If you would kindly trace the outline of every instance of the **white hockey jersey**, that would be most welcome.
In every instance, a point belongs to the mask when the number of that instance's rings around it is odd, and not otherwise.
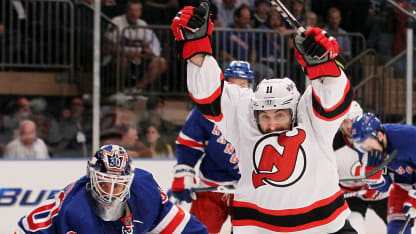
[[[359,176],[363,176],[365,172],[364,169],[361,165],[359,157],[360,153],[353,149],[352,147],[342,135],[341,131],[338,131],[334,137],[333,148],[335,153],[338,169],[338,174],[340,178],[349,178]],[[362,181],[354,180],[349,181],[340,181],[340,186],[344,191],[352,194],[356,193],[358,194],[354,196],[366,200],[378,200],[383,199],[388,197],[388,193],[383,193],[376,190],[367,188],[366,184]],[[364,192],[361,194],[358,192]]]
[[[223,81],[223,75],[215,59],[207,55],[201,68],[189,62],[187,69],[188,75],[187,82],[190,95],[206,118],[215,121],[225,136],[235,147],[239,156],[239,166],[241,174],[234,200],[233,233],[240,233],[330,233],[335,232],[344,226],[346,218],[350,213],[338,184],[337,166],[332,147],[332,140],[342,120],[342,116],[348,111],[353,97],[353,92],[349,82],[341,68],[339,77],[327,77],[323,81],[313,80],[299,101],[297,114],[298,126],[291,131],[278,133],[262,134],[255,123],[251,100],[253,93],[252,89],[244,88]]]

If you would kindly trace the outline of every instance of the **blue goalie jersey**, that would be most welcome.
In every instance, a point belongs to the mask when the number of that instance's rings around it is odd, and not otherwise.
[[[225,184],[233,183],[239,180],[240,176],[238,166],[238,158],[233,145],[227,141],[216,125],[212,122],[208,120],[201,114],[197,108],[194,108],[185,123],[176,141],[177,147],[177,158],[178,164],[185,164],[194,167],[200,158],[203,157],[200,165],[201,179],[206,185],[215,186]]]
[[[89,178],[83,177],[56,194],[54,199],[47,200],[28,214],[20,219],[16,233],[36,233],[47,234],[51,233],[62,234],[68,234],[115,233],[119,234],[158,233],[207,233],[205,226],[199,222],[196,218],[178,206],[169,201],[166,195],[159,187],[153,177],[149,172],[139,169],[135,169],[134,174],[134,179],[131,186],[131,193],[128,201],[128,205],[131,211],[131,215],[116,221],[105,222],[93,212],[91,198],[86,188]]]

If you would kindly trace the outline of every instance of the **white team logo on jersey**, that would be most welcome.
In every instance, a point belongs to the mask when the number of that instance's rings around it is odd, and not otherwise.
[[[254,170],[252,174],[252,178],[254,187],[257,188],[266,184],[279,187],[284,187],[289,186],[297,182],[301,178],[305,171],[306,167],[306,157],[304,149],[301,145],[305,139],[306,135],[305,131],[301,129],[294,129],[293,131],[280,133],[271,133],[261,138],[256,144],[253,151],[253,158]]]

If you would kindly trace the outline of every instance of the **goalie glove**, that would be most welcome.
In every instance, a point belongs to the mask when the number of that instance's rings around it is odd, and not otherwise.
[[[210,40],[209,36],[212,34],[213,28],[213,24],[210,18],[209,7],[209,3],[204,1],[197,7],[198,8],[190,6],[185,7],[177,13],[172,22],[171,28],[173,33],[176,40],[179,44],[179,56],[183,59],[188,59],[197,54],[212,54],[212,49]]]
[[[416,190],[414,189],[410,189],[408,193],[408,197],[404,203],[403,205],[403,209],[402,212],[407,215],[405,216],[410,216],[411,218],[415,218],[416,216]]]
[[[295,55],[299,63],[303,66],[308,77],[311,80],[326,76],[337,77],[341,75],[339,65],[342,65],[334,59],[338,56],[339,51],[339,47],[337,42],[334,37],[330,37],[326,32],[320,28],[312,27],[307,30],[304,35],[296,35],[294,40],[295,48]]]
[[[196,193],[192,191],[192,188],[196,186],[195,170],[191,167],[185,164],[178,164],[174,166],[174,179],[172,185],[172,194],[177,200],[182,201],[191,202],[192,200],[196,200]]]

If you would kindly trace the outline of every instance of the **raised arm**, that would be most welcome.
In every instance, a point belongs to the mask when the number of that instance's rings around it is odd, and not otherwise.
[[[303,37],[299,35],[295,37],[295,55],[298,61],[303,67],[307,78],[311,80],[311,87],[307,88],[299,106],[305,109],[299,113],[307,113],[309,115],[299,116],[299,121],[305,123],[310,123],[320,137],[330,145],[343,117],[349,109],[354,96],[352,88],[349,81],[344,72],[342,64],[337,60],[339,48],[335,38],[328,36],[325,31],[319,28],[310,28]]]

